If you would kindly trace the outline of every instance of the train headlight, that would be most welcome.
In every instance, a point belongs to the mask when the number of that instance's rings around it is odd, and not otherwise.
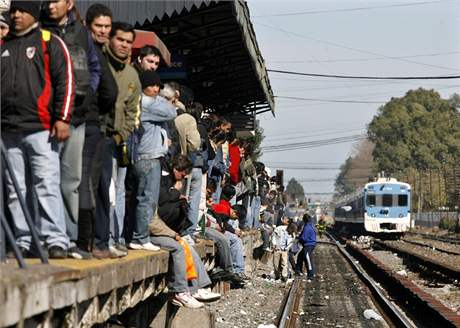
[[[371,217],[375,218],[377,216],[373,213],[372,212]]]
[[[399,218],[403,218],[404,215],[401,213],[399,214]]]

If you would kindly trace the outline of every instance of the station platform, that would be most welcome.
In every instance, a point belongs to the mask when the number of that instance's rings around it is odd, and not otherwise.
[[[105,322],[113,316],[122,314],[128,309],[132,309],[144,301],[164,294],[167,283],[166,276],[169,265],[169,252],[162,250],[155,252],[131,249],[125,258],[101,260],[96,259],[86,260],[65,259],[59,260],[50,260],[48,265],[40,264],[39,259],[26,259],[27,269],[19,269],[14,259],[0,265],[0,327],[18,326],[39,327],[90,327],[96,324]],[[214,267],[215,251],[213,241],[198,239],[195,248],[201,257],[208,271]],[[243,236],[248,246],[253,244],[252,238],[258,238],[257,234],[249,233]]]

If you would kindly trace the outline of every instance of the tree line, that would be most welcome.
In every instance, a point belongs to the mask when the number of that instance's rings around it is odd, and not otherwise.
[[[367,139],[354,146],[352,153],[342,165],[335,182],[335,199],[341,198],[360,188],[371,178],[382,172],[412,185],[413,211],[456,210],[460,204],[460,96],[456,93],[448,99],[442,99],[438,92],[421,88],[408,91],[402,98],[393,98],[378,109],[377,113],[367,127]]]

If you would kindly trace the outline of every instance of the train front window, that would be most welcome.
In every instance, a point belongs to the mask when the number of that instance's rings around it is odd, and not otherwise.
[[[407,206],[408,204],[408,196],[403,194],[404,195],[398,195],[398,206]]]
[[[376,196],[374,195],[367,195],[367,206],[375,206],[376,204]]]
[[[393,195],[391,194],[383,194],[382,197],[382,206],[387,207],[391,207],[393,202]]]

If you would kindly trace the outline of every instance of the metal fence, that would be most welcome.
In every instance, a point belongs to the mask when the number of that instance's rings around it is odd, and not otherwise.
[[[456,220],[460,214],[456,212],[425,212],[421,213],[417,213],[413,214],[413,218],[416,226],[428,227],[430,228],[434,227],[438,227],[440,222],[442,218],[445,218],[451,220]]]

